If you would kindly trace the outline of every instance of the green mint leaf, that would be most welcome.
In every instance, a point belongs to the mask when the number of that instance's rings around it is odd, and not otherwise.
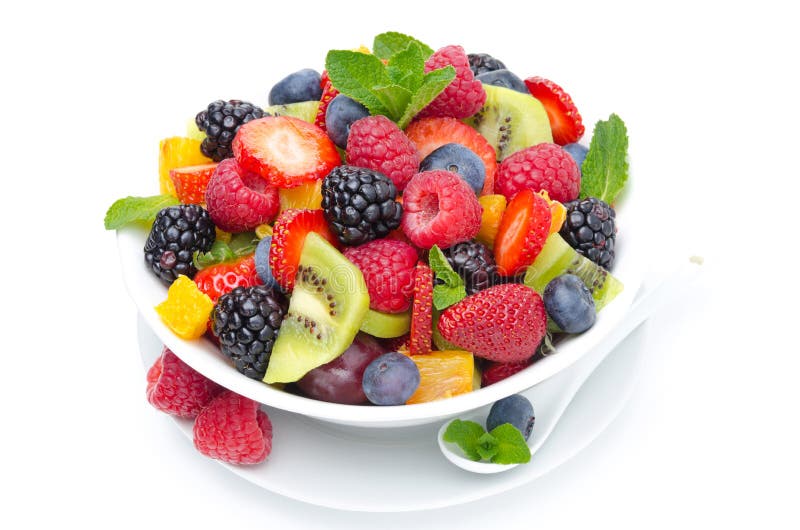
[[[394,84],[404,87],[412,93],[418,90],[422,84],[424,76],[424,70],[425,56],[419,44],[415,42],[411,42],[406,49],[392,55],[387,64],[387,71],[390,78]]]
[[[253,231],[249,232],[245,232],[233,235],[228,245],[233,254],[237,257],[245,256],[253,253],[260,240]]]
[[[414,43],[419,46],[425,58],[433,54],[433,50],[428,46],[419,41],[413,37],[396,32],[386,32],[375,36],[373,43],[373,51],[374,55],[381,59],[389,59],[395,54],[408,48],[409,44]]]
[[[493,463],[502,464],[510,464],[529,463],[531,456],[530,450],[521,432],[509,422],[498,426],[489,433],[496,440],[496,454],[489,458]]]
[[[466,297],[466,291],[464,286],[456,287],[448,287],[444,285],[435,285],[433,291],[433,305],[438,310],[442,310],[457,303]]]
[[[436,244],[429,250],[429,264],[437,279],[443,283],[435,283],[433,289],[433,305],[437,310],[441,310],[454,304],[466,297],[466,291],[464,281],[452,268],[442,252]]]
[[[403,114],[397,122],[399,127],[403,129],[410,123],[412,119],[442,92],[452,81],[455,77],[455,70],[453,66],[449,65],[447,66],[424,74],[422,83],[418,90],[414,93],[408,106]]]
[[[397,120],[403,113],[411,98],[411,92],[407,89],[398,85],[388,85],[390,86],[374,87],[373,93],[387,110],[387,116],[393,120]]]
[[[594,128],[589,150],[582,165],[582,172],[580,198],[596,197],[611,204],[625,185],[628,175],[627,151],[628,145],[628,138],[625,124],[619,116],[612,113],[606,121],[601,120],[597,122]]]
[[[227,243],[216,239],[209,251],[205,252],[195,251],[193,255],[193,264],[199,271],[209,267],[235,259],[236,255]]]
[[[492,460],[498,453],[499,449],[498,440],[490,433],[485,433],[479,438],[478,442],[477,451],[483,460]]]
[[[159,211],[164,208],[180,204],[177,198],[171,195],[160,195],[148,197],[135,197],[131,196],[115,201],[108,210],[104,219],[104,225],[106,230],[115,230],[134,222],[152,222]]]
[[[482,460],[478,451],[479,439],[485,434],[485,429],[478,423],[471,421],[466,421],[455,419],[448,426],[443,436],[445,442],[457,444],[462,450],[467,458],[476,461]]]
[[[374,55],[346,50],[332,50],[327,53],[325,64],[331,84],[341,93],[363,104],[373,114],[387,114],[388,110],[374,92],[374,87],[384,87],[392,84],[385,67],[379,58]]]

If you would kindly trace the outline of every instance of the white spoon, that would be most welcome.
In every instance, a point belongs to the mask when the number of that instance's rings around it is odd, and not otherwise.
[[[611,350],[665,303],[677,297],[687,289],[699,272],[702,259],[692,257],[653,287],[639,294],[622,323],[608,334],[595,349],[573,366],[553,376],[521,393],[533,403],[536,418],[534,428],[528,443],[532,456],[544,444],[568,406],[583,384]],[[519,464],[499,464],[473,461],[465,457],[459,446],[443,441],[443,435],[451,421],[447,421],[438,431],[438,443],[441,451],[450,462],[468,471],[485,474],[496,473],[512,469]],[[459,419],[476,421],[484,426],[487,409]]]

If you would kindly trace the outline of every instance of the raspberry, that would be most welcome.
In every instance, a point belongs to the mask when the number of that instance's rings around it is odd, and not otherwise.
[[[519,151],[505,158],[499,166],[495,184],[495,190],[504,195],[509,200],[517,193],[523,189],[529,188],[536,192],[543,190],[547,191],[551,199],[561,202],[566,202],[576,199],[579,195],[581,174],[580,170],[572,157],[561,147],[552,143],[541,143]]]
[[[208,184],[205,198],[208,210],[216,225],[224,231],[236,233],[250,230],[263,223],[270,221],[278,211],[279,205],[278,191],[257,174],[245,171],[232,159],[228,159],[221,161]]]
[[[405,312],[409,307],[413,290],[413,276],[418,257],[416,250],[411,246],[398,240],[381,239],[372,241],[360,246],[346,249],[343,254],[360,269],[366,282],[370,300],[370,307],[374,310],[391,313]]]
[[[419,113],[417,117],[452,117],[462,119],[473,115],[482,107],[486,99],[486,94],[481,82],[474,79],[474,74],[470,68],[470,64],[464,49],[460,46],[451,45],[436,51],[425,63],[425,73],[450,65],[456,69],[456,75],[453,81],[426,107]]]
[[[194,444],[201,454],[232,464],[257,464],[264,461],[271,451],[272,445],[272,426],[268,416],[261,410],[257,402],[230,391],[224,391],[215,398],[198,415],[193,428]]]
[[[382,173],[391,179],[398,191],[403,191],[408,182],[418,169],[420,161],[414,144],[395,123],[384,116],[378,115],[359,119],[351,126],[347,144],[347,162],[351,165],[375,170]]]
[[[500,363],[490,361],[481,374],[481,387],[485,387],[507,378],[515,374],[528,367],[531,363],[528,361],[521,361],[523,362]]]
[[[418,173],[409,181],[403,196],[403,206],[404,210],[401,225],[404,232],[413,244],[421,248],[430,248],[435,244],[443,249],[460,242],[469,240],[475,236],[480,228],[482,209],[472,188],[457,175],[448,171],[437,170]]]
[[[214,397],[225,389],[190,367],[165,346],[161,355],[150,368],[147,373],[147,387],[146,394],[149,403],[159,410],[179,417],[190,418],[196,417],[201,411]]]

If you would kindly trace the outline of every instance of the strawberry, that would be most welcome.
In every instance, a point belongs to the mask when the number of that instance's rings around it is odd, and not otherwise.
[[[541,102],[547,113],[550,122],[554,144],[562,145],[576,142],[583,136],[585,129],[580,115],[571,97],[556,83],[541,77],[532,77],[525,80],[525,84],[532,95]]]
[[[200,290],[210,297],[215,302],[221,296],[240,286],[245,287],[263,284],[256,270],[254,256],[248,255],[229,262],[223,263],[209,267],[200,271],[195,275],[194,280]]]
[[[533,263],[541,250],[549,234],[551,223],[551,211],[548,202],[540,195],[529,189],[523,189],[512,198],[503,214],[494,244],[494,252],[499,274],[503,276],[514,276]]]
[[[325,122],[326,118],[326,110],[332,99],[336,97],[339,93],[339,91],[335,89],[328,79],[327,71],[323,71],[321,78],[322,96],[321,96],[316,117],[314,124],[321,128],[325,132],[326,128]]]
[[[542,297],[532,289],[524,285],[511,283],[494,286],[467,297],[442,312],[437,326],[444,339],[478,356],[491,361],[506,363],[527,361],[533,354],[546,333],[547,317]]]
[[[493,362],[489,362],[482,372],[481,377],[481,387],[485,387],[507,378],[530,366],[530,360],[519,362],[503,363]]]
[[[433,272],[428,265],[421,261],[416,264],[414,275],[414,284],[411,328],[409,342],[409,353],[413,355],[431,353],[432,323]]]
[[[168,172],[174,185],[177,197],[182,204],[201,204],[205,202],[205,194],[208,183],[218,164],[216,163],[205,164],[172,169]]]
[[[274,222],[272,240],[269,256],[269,265],[278,284],[286,291],[291,291],[294,285],[299,261],[306,235],[312,231],[321,235],[337,248],[339,244],[337,237],[331,232],[325,219],[322,210],[298,209],[289,209],[282,212]]]

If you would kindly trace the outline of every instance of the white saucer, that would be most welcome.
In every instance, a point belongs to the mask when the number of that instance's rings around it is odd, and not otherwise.
[[[264,406],[273,424],[273,452],[263,464],[250,467],[222,465],[246,480],[271,492],[314,505],[350,511],[379,512],[414,511],[452,506],[498,494],[536,479],[573,457],[599,435],[619,413],[633,390],[641,358],[644,330],[641,326],[611,352],[578,393],[553,433],[530,463],[497,475],[478,475],[456,468],[439,453],[436,436],[439,424],[416,427],[382,429],[339,426]],[[138,320],[138,338],[143,362],[146,370],[161,352],[162,344],[140,316]],[[192,421],[176,419],[175,423],[188,438],[192,438]],[[186,449],[195,450],[189,442]]]

